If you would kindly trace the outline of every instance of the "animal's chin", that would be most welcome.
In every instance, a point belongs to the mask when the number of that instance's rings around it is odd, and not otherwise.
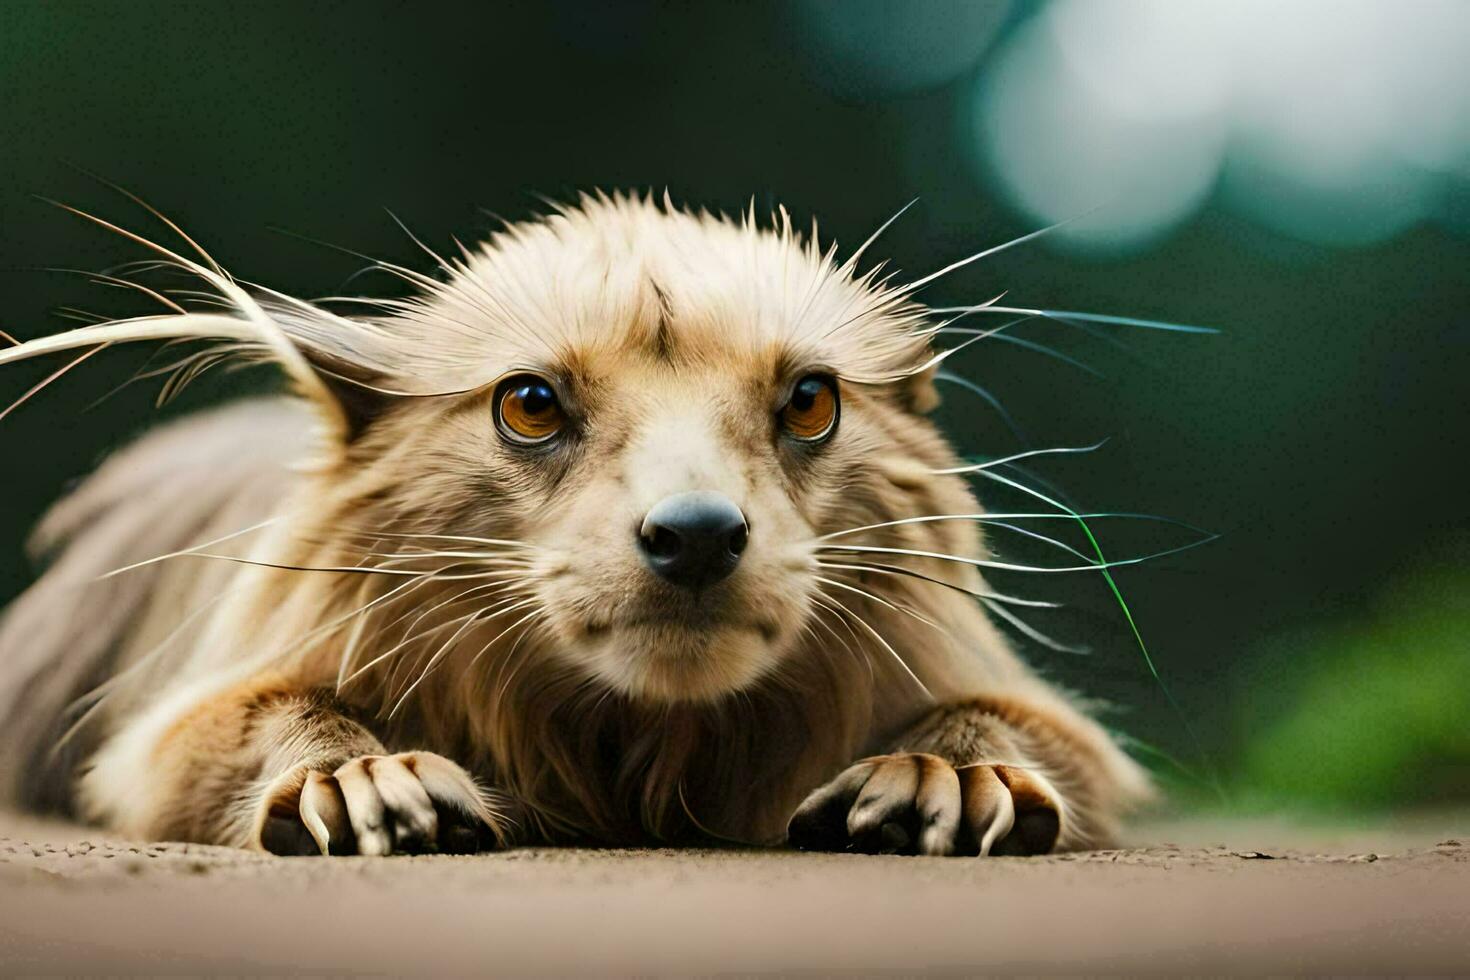
[[[582,643],[596,673],[617,690],[633,698],[655,703],[710,702],[751,686],[780,660],[780,643],[776,630],[753,624],[708,625],[693,627],[676,622],[650,620],[610,626],[592,633]]]

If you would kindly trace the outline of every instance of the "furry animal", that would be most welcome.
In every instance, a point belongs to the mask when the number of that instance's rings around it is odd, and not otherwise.
[[[233,280],[187,238],[176,252],[128,234],[213,290],[214,304],[191,310],[142,285],[165,313],[93,325],[0,350],[0,362],[144,339],[214,341],[179,366],[184,381],[226,357],[275,363],[292,383],[288,396],[250,400],[166,426],[116,454],[46,518],[35,540],[53,563],[0,624],[3,773],[10,795],[32,805],[68,807],[123,834],[298,853],[379,854],[545,843],[742,842],[943,855],[1036,853],[1103,845],[1147,779],[1093,719],[1024,666],[980,606],[1020,602],[987,589],[981,513],[959,458],[930,421],[938,328],[913,291],[857,269],[868,244],[841,263],[781,217],[771,230],[634,196],[593,196],[535,222],[514,224],[427,276],[393,265],[417,293],[350,316]]]

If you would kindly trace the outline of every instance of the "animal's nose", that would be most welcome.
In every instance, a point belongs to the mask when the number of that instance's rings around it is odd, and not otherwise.
[[[744,515],[734,502],[722,494],[711,491],[690,491],[665,497],[647,513],[640,529],[640,544],[645,562],[651,570],[675,585],[696,590],[711,585],[728,576],[736,567],[748,541],[748,528]]]

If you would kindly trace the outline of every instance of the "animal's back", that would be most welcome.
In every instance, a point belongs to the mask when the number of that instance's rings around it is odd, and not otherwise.
[[[5,799],[39,809],[70,811],[73,774],[78,761],[91,754],[111,719],[178,670],[189,616],[221,592],[235,570],[229,563],[187,558],[151,562],[105,578],[112,571],[197,546],[267,520],[300,477],[294,468],[307,457],[312,427],[308,411],[297,401],[260,399],[197,415],[160,427],[112,456],[45,517],[32,540],[33,553],[49,560],[43,575],[0,617],[0,715],[7,723],[0,735],[0,792]],[[108,700],[63,744],[68,729],[93,700],[66,707],[111,680]]]

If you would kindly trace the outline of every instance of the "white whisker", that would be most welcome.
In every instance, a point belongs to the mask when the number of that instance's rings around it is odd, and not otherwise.
[[[862,641],[848,620],[845,607],[839,607],[835,600],[823,592],[819,591],[812,596],[813,603],[820,609],[832,615],[835,620],[846,630],[856,647],[844,644],[850,653],[857,654],[863,647]],[[877,681],[872,662],[871,657],[864,655],[859,658],[866,667],[871,681]]]
[[[1089,446],[1079,447],[1058,447],[1029,450],[985,462],[958,467],[929,470],[936,475],[973,473],[1034,457],[1053,455],[1090,453],[1096,451],[1106,444],[1108,440],[1104,439]]]
[[[1033,340],[1008,333],[993,334],[973,328],[968,328],[942,325],[931,330],[935,335],[948,333],[970,335],[986,334],[1001,342],[1020,347],[1052,358],[1100,379],[1105,379],[1106,375],[1090,365],[1057,349]]]
[[[840,581],[822,576],[815,576],[816,581],[840,588],[866,598],[894,611],[903,613],[949,636],[948,631],[943,627],[909,607],[879,596],[874,593]]]
[[[1028,624],[1012,611],[996,603],[982,600],[987,609],[1007,622],[1028,637],[1049,648],[1061,652],[1082,655],[1092,652],[1086,646],[1068,644],[1058,641]]]
[[[97,576],[98,581],[113,577],[135,569],[167,560],[192,554],[199,549],[213,547],[217,545],[278,523],[282,519],[278,517],[267,520],[188,548],[153,557],[118,568]]]
[[[934,584],[979,599],[988,600],[1000,603],[1037,608],[1061,608],[1061,604],[1040,600],[1032,600],[1004,594],[970,589],[964,586],[938,579],[904,567],[874,562],[863,562],[856,564],[835,563],[818,560],[815,565],[824,568],[837,568],[860,571],[868,571],[912,578]]]
[[[394,717],[417,687],[424,681],[443,658],[454,646],[463,635],[479,623],[485,621],[477,614],[471,614],[466,620],[439,648],[430,659],[419,675],[402,693],[388,714],[389,719]]]
[[[511,603],[520,601],[519,597],[513,597],[484,608],[479,608],[420,632],[414,630],[428,612],[421,614],[405,632],[405,636],[396,644],[366,663],[344,679],[343,684],[349,683],[378,665],[388,660],[420,639],[425,639],[453,626],[484,616],[489,619],[503,611],[509,611],[503,608]],[[457,596],[452,599],[439,604],[436,609],[464,596]]]
[[[1186,545],[1132,558],[1093,563],[1080,566],[1048,567],[1019,565],[991,560],[970,558],[920,550],[857,545],[822,545],[823,550],[842,552],[855,552],[902,555],[948,561],[977,567],[1008,571],[1040,573],[1067,573],[1084,572],[1138,564],[1177,553],[1200,545],[1206,542],[1193,542]]]
[[[1113,315],[1066,311],[1004,307],[986,304],[964,307],[941,307],[931,308],[931,313],[975,313],[1020,314],[1032,317],[1039,317],[1065,323],[1070,320],[1107,325],[1130,326],[1164,331],[1197,334],[1216,334],[1220,332],[1217,328],[1183,324]]]
[[[1084,561],[1089,561],[1088,556],[1076,548],[1062,541],[1017,525],[1001,521],[987,522],[987,526],[1001,528],[1026,537],[1048,544],[1066,552]]]
[[[988,248],[952,263],[911,283],[902,286],[901,291],[906,294],[911,294],[928,284],[952,272],[985,258],[1042,236],[1092,213],[1089,211],[1036,230],[1001,244]]]
[[[832,596],[825,597],[849,616],[876,640],[880,645],[901,668],[906,675],[930,700],[934,699],[932,694],[927,687],[917,676],[898,653],[880,633],[865,620],[839,600]]]

